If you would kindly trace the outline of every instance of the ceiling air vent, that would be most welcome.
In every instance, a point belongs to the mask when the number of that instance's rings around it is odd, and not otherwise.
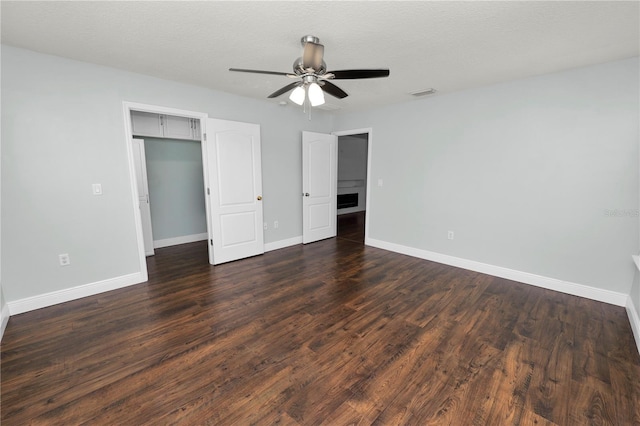
[[[427,88],[429,89],[418,90],[420,91],[411,92],[410,94],[414,96],[419,97],[430,95],[436,93],[436,89],[432,88]]]

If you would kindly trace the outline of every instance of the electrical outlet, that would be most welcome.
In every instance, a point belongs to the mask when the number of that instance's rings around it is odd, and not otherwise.
[[[264,222],[263,225],[263,229],[266,230],[268,229],[268,225],[267,222]]]
[[[274,226],[273,224],[274,229],[278,229],[279,225],[279,223],[276,219],[276,221],[274,221]]]
[[[60,266],[66,266],[70,265],[70,259],[69,254],[65,254],[67,253],[63,254],[59,254],[59,262]]]
[[[448,231],[448,239],[450,240],[454,240],[454,232],[452,231]]]
[[[378,186],[381,187],[383,186],[383,179],[378,179]]]

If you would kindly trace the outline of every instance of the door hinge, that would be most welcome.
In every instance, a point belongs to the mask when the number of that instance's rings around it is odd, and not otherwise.
[[[211,238],[210,241],[210,245],[213,246],[213,242]]]
[[[207,135],[208,134],[204,133],[203,134],[204,141],[207,141]]]
[[[210,188],[207,188],[207,195],[210,195]]]

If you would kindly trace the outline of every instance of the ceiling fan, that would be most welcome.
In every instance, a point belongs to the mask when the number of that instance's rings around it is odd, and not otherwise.
[[[307,99],[312,107],[324,104],[324,92],[339,99],[345,98],[349,94],[328,80],[349,79],[360,79],[386,77],[390,74],[389,69],[360,69],[327,71],[326,63],[323,59],[324,47],[316,36],[308,35],[301,38],[303,49],[302,57],[296,59],[293,64],[293,73],[246,69],[230,68],[228,71],[276,75],[281,75],[297,80],[270,94],[267,98],[275,98],[293,89],[289,99],[299,105],[303,105]]]

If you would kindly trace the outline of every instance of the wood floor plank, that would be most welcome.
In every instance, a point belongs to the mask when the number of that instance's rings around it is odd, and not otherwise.
[[[594,388],[584,383],[579,383],[574,381],[571,388],[573,403],[569,408],[568,418],[565,424],[578,425],[582,425],[586,424],[595,425],[619,425],[615,411],[615,405],[611,393],[603,389]]]
[[[475,397],[465,403],[470,407],[466,409],[469,413],[474,425],[507,424],[521,424],[525,403],[531,382],[534,366],[526,358],[525,339],[519,339],[509,343],[503,352],[496,367],[493,371],[492,377],[486,381],[478,383],[481,387]]]
[[[573,355],[570,341],[572,333],[568,328],[569,324],[561,324],[560,328],[553,333],[554,341],[549,348],[546,343],[549,339],[545,339],[545,346],[540,349],[533,345],[528,346],[530,350],[528,359],[534,366],[531,385],[526,407],[539,416],[558,424],[567,424],[569,406],[573,397],[571,393],[571,379]]]
[[[213,267],[208,265],[206,241],[161,249],[148,260],[149,282],[11,317],[2,342],[0,419],[3,425],[46,424],[174,424],[339,425],[402,424],[507,425],[640,424],[640,361],[625,309],[361,245],[363,228],[348,230],[349,223],[363,226],[364,216],[344,221],[344,235],[309,245],[289,247],[260,256]]]

